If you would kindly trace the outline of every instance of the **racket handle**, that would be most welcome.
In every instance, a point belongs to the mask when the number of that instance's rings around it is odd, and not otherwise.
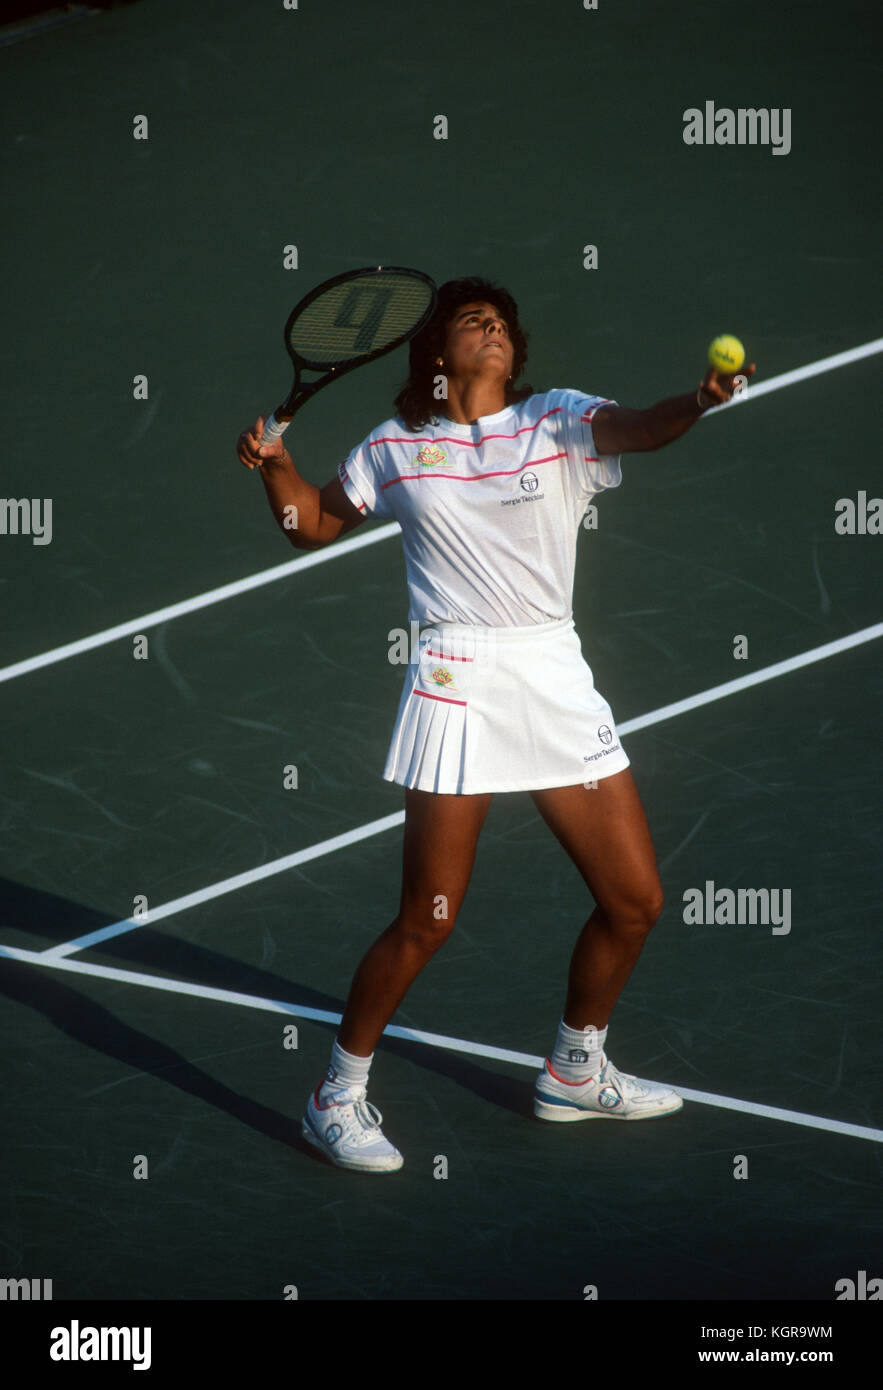
[[[262,436],[260,441],[260,445],[272,445],[275,441],[281,437],[288,427],[290,421],[277,421],[275,414],[271,414],[265,423]]]

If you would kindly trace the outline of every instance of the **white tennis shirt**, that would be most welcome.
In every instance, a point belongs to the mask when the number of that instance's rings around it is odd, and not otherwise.
[[[398,417],[381,423],[340,465],[339,476],[347,496],[365,516],[400,522],[410,599],[409,618],[427,626],[448,623],[525,627],[571,617],[577,534],[591,498],[621,483],[620,456],[597,456],[591,426],[592,416],[609,400],[573,390],[553,388],[467,425],[441,417],[412,434]]]

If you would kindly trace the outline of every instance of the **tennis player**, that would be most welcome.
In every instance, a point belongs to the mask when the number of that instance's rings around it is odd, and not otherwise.
[[[296,547],[312,550],[337,541],[369,517],[401,523],[410,600],[409,619],[420,624],[422,638],[409,666],[383,776],[406,789],[402,888],[399,913],[358,964],[326,1074],[309,1100],[301,1129],[305,1138],[339,1167],[378,1174],[398,1170],[404,1158],[381,1131],[382,1116],[367,1099],[369,1071],[378,1041],[416,976],[450,935],[467,890],[479,835],[494,793],[526,791],[584,879],[595,906],[575,944],[557,1038],[536,1082],[534,1111],[544,1121],[569,1122],[599,1117],[638,1120],[672,1114],[684,1104],[674,1090],[619,1071],[606,1054],[608,1020],[663,905],[662,891],[647,821],[609,705],[595,686],[571,618],[577,534],[589,503],[621,482],[620,455],[657,449],[683,435],[705,411],[731,398],[735,380],[710,368],[698,389],[638,411],[572,388],[538,393],[517,384],[527,358],[526,338],[511,294],[487,281],[469,277],[442,285],[435,316],[410,346],[410,379],[396,400],[397,414],[372,431],[321,490],[301,478],[281,439],[262,447],[263,417],[239,437],[237,452],[246,468],[259,467],[272,511],[283,528],[287,507],[296,506],[299,530],[283,529]]]

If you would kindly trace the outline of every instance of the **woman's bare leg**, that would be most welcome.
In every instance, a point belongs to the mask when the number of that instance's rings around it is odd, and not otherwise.
[[[418,973],[449,936],[468,887],[480,832],[493,795],[446,795],[407,790],[401,901],[398,916],[367,952],[356,970],[338,1036],[339,1047],[354,1056],[369,1056]]]
[[[578,938],[571,960],[563,1021],[572,1029],[605,1028],[615,1004],[637,960],[649,932],[661,913],[663,898],[655,854],[642,804],[629,768],[599,781],[596,788],[573,786],[531,793],[538,810],[576,865],[597,905]]]

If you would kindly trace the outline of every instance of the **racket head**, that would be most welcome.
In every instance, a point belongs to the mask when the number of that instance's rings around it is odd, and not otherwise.
[[[285,324],[284,343],[298,375],[301,369],[326,372],[342,370],[377,359],[411,339],[429,322],[437,304],[437,289],[431,277],[414,268],[382,265],[346,272],[321,283],[294,307]]]

